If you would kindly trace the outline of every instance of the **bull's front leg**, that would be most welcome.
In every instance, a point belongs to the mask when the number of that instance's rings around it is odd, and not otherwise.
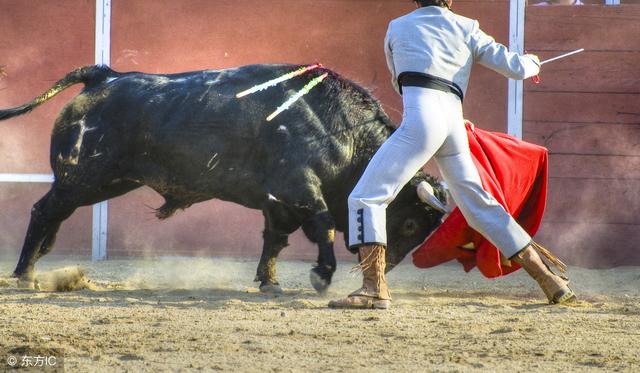
[[[254,281],[260,282],[259,288],[261,292],[270,293],[282,293],[282,289],[277,281],[276,266],[277,257],[281,250],[288,245],[288,234],[278,233],[266,230],[263,233],[263,248],[262,253],[258,267],[256,276]]]
[[[332,277],[336,269],[336,260],[334,252],[335,226],[334,221],[329,212],[325,211],[314,215],[308,223],[307,235],[313,235],[312,240],[317,243],[319,250],[317,263],[310,273],[310,281],[315,290],[319,293],[324,293],[331,283]]]

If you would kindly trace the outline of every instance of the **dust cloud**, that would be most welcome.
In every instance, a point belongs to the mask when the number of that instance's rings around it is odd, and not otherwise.
[[[72,266],[38,274],[34,284],[36,289],[44,291],[53,291],[62,292],[78,290],[97,290],[97,288],[86,276],[85,272],[82,268]]]

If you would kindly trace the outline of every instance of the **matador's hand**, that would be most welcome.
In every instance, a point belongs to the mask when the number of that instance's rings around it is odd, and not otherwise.
[[[525,57],[531,58],[539,67],[541,64],[540,60],[538,56],[534,54],[525,54]]]

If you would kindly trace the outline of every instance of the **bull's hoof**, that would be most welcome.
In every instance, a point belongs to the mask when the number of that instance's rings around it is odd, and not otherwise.
[[[264,282],[260,284],[259,289],[261,293],[270,294],[279,294],[283,293],[283,289],[281,288],[279,284],[275,283],[276,284],[272,283]]]
[[[30,271],[20,272],[16,269],[11,276],[13,278],[17,278],[17,287],[21,289],[38,289],[38,284],[34,272]]]
[[[310,281],[314,289],[320,294],[325,294],[331,282],[331,274],[325,274],[321,272],[319,268],[315,267],[310,272]]]
[[[39,290],[39,286],[37,280],[34,279],[29,277],[25,278],[26,277],[19,277],[17,281],[17,287],[20,289],[35,290]]]

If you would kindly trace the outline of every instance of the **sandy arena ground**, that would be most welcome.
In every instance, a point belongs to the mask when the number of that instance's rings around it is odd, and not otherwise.
[[[280,295],[261,295],[253,282],[256,261],[231,259],[175,258],[111,260],[99,263],[51,257],[42,261],[38,268],[41,273],[77,264],[86,271],[92,290],[61,292],[16,289],[15,279],[0,277],[0,354],[23,345],[45,351],[60,349],[64,351],[66,372],[101,372],[123,371],[142,372],[171,371],[232,371],[237,372],[342,371],[488,371],[492,372],[537,371],[615,371],[640,372],[640,267],[630,267],[607,270],[569,269],[575,290],[582,300],[574,306],[547,306],[535,284],[522,271],[498,280],[486,280],[476,271],[466,275],[456,264],[421,271],[406,263],[395,269],[389,277],[394,296],[393,309],[386,311],[351,311],[326,309],[327,301],[358,288],[358,280],[347,273],[351,263],[342,263],[327,297],[317,296],[308,283],[309,262],[282,261],[279,266],[280,281],[286,292]],[[1,261],[0,274],[5,276],[13,269],[14,261]],[[0,370],[7,368],[2,356]]]

